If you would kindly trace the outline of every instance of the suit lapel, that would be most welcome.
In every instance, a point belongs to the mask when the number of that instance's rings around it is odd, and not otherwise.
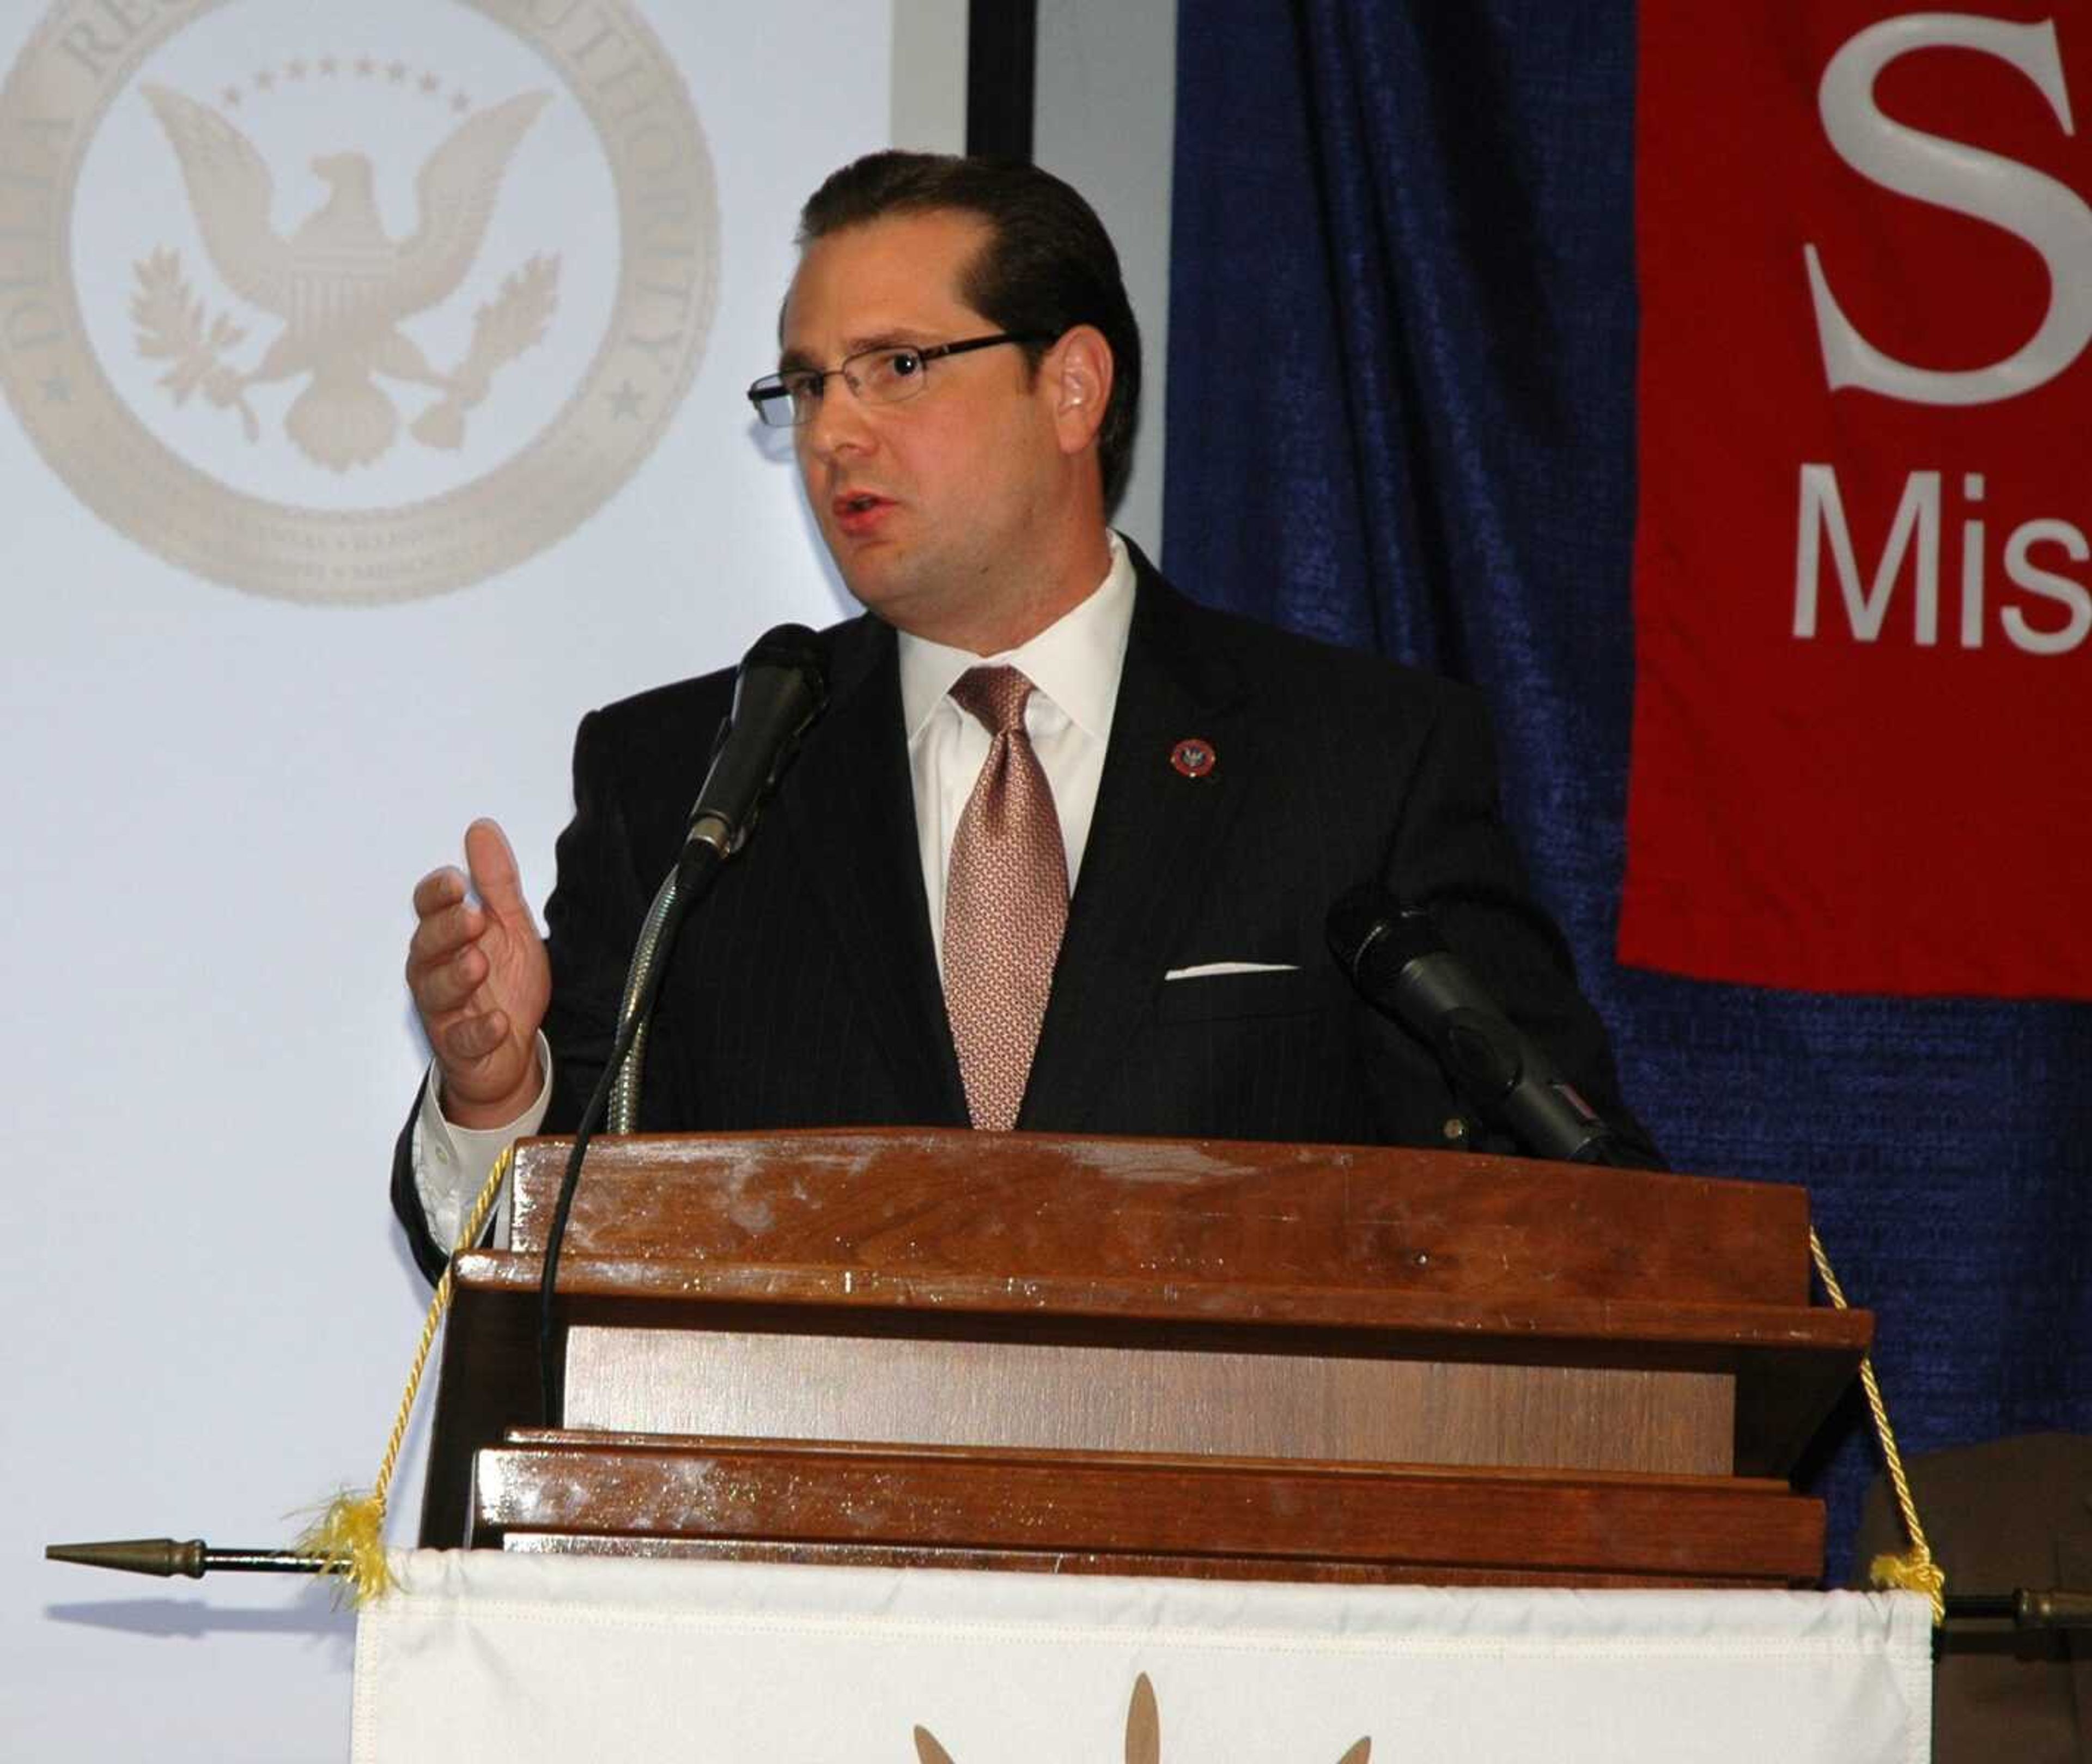
[[[1228,755],[1246,756],[1242,683],[1197,610],[1177,594],[1136,552],[1137,599],[1096,806],[1018,1126],[1080,1131],[1112,1066],[1153,1008],[1171,923],[1185,917],[1187,902],[1213,874],[1225,833],[1238,816],[1248,768]],[[1211,742],[1220,759],[1208,775],[1189,778],[1172,766],[1172,751],[1186,738]]]
[[[868,616],[838,631],[832,655],[831,705],[772,811],[793,839],[797,867],[818,898],[874,1029],[871,1038],[892,1070],[904,1118],[931,1124],[966,1124],[963,1092],[937,978],[921,874],[893,632]]]

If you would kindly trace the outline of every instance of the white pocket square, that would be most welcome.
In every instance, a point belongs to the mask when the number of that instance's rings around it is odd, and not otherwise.
[[[1298,964],[1240,962],[1220,962],[1167,971],[1164,977],[1165,982],[1241,974],[1299,972]]]

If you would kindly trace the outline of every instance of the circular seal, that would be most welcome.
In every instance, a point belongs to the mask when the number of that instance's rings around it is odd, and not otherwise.
[[[1186,777],[1195,779],[1204,776],[1212,771],[1217,763],[1217,752],[1209,742],[1198,738],[1188,738],[1175,743],[1170,755],[1170,763],[1177,772]]]
[[[431,595],[484,579],[553,545],[602,506],[654,448],[693,381],[713,315],[720,266],[714,171],[681,73],[631,2],[378,0],[334,17],[227,0],[155,7],[58,0],[28,41],[0,97],[0,387],[45,460],[96,515],[168,560],[229,586],[289,600],[357,603]],[[335,41],[291,41],[321,18]]]

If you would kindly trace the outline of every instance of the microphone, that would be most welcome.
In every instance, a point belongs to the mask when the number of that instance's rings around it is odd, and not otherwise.
[[[766,801],[809,728],[827,707],[827,662],[818,637],[803,625],[785,625],[770,629],[750,649],[738,670],[731,708],[721,725],[676,864],[660,885],[647,912],[629,969],[612,1049],[577,1125],[547,1233],[539,1282],[538,1347],[542,1407],[547,1425],[557,1427],[560,1416],[560,1346],[554,1304],[564,1241],[588,1147],[608,1110],[615,1132],[629,1133],[636,1123],[651,1014],[672,944],[687,912],[715,883],[722,865],[746,842]]]
[[[1437,1053],[1467,1102],[1492,1126],[1507,1134],[1532,1156],[1564,1161],[1639,1166],[1643,1160],[1616,1143],[1614,1132],[1538,1046],[1508,1020],[1445,945],[1425,909],[1402,903],[1378,884],[1366,882],[1346,893],[1329,912],[1325,931],[1333,954],[1369,1004],[1408,1029]]]
[[[801,625],[784,625],[767,632],[749,651],[738,669],[731,709],[720,731],[710,766],[693,808],[679,868],[700,860],[704,854],[722,861],[739,850],[806,731],[826,707],[826,659],[816,634]]]

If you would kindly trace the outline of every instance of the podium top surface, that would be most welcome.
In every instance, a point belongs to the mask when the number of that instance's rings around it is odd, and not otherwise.
[[[734,1270],[762,1271],[770,1286],[797,1270],[807,1301],[854,1298],[873,1285],[893,1295],[924,1282],[979,1285],[1140,1287],[1223,1292],[1279,1315],[1286,1293],[1446,1303],[1805,1308],[1809,1303],[1807,1197],[1798,1187],[1472,1155],[1379,1148],[1055,1136],[929,1129],[610,1138],[591,1144],[564,1247],[569,1260],[618,1266],[644,1287],[693,1278],[726,1297]],[[569,1142],[541,1139],[519,1148],[512,1245],[523,1254],[541,1251]]]
[[[1856,1369],[1871,1334],[1869,1315],[1810,1307],[1807,1197],[1799,1187],[1397,1148],[883,1129],[609,1138],[591,1144],[558,1278],[568,1321],[623,1328],[832,1336],[858,1344],[902,1339],[1195,1351],[1655,1374],[1715,1374],[1734,1379],[1734,1464],[1751,1475],[1782,1474]],[[532,1364],[542,1246],[570,1143],[547,1138],[519,1148],[512,1250],[461,1256],[447,1355],[519,1368]]]

